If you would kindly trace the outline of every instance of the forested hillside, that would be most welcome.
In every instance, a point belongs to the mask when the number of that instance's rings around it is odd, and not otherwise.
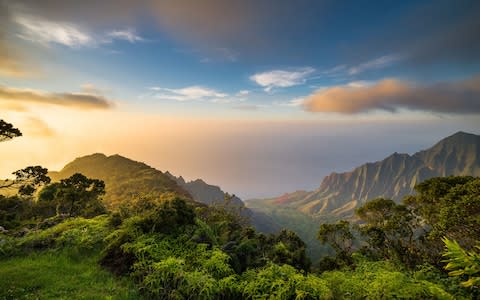
[[[209,184],[200,179],[187,182],[180,176],[176,177],[169,172],[162,172],[143,163],[135,161],[119,155],[108,156],[99,153],[80,157],[69,163],[60,172],[48,172],[53,181],[58,181],[77,173],[85,174],[89,177],[100,179],[105,182],[105,194],[102,199],[103,203],[110,208],[117,208],[121,205],[142,197],[155,197],[167,192],[172,192],[203,204],[212,205],[227,205],[233,210],[238,211],[256,227],[263,232],[273,233],[282,229],[270,217],[261,212],[253,212],[246,207],[241,199],[223,191],[217,186]],[[223,201],[228,198],[228,202]]]

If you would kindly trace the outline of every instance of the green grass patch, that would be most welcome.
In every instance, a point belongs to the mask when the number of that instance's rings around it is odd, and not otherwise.
[[[107,271],[102,269],[97,263],[97,256],[79,256],[65,250],[61,252],[54,251],[38,252],[26,256],[0,260],[0,299],[139,299],[140,297],[136,291],[134,285],[127,278],[117,278]]]

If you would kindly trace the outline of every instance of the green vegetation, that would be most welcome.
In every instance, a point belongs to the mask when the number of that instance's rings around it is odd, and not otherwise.
[[[471,288],[480,286],[480,243],[475,246],[475,251],[467,251],[461,248],[459,244],[455,241],[453,241],[446,239],[443,240],[446,246],[446,249],[443,255],[448,259],[445,260],[449,263],[445,266],[445,269],[450,271],[448,275],[455,276],[460,276],[468,278],[467,280],[462,282],[461,285],[465,287],[469,287]]]
[[[252,200],[247,202],[247,207],[257,212],[263,213],[272,218],[277,224],[279,228],[286,228],[296,233],[307,245],[307,253],[313,262],[317,262],[322,256],[333,253],[331,247],[320,244],[316,238],[318,229],[321,223],[320,221],[308,215],[296,210],[276,205],[267,205],[262,201]]]
[[[475,298],[478,281],[478,253],[464,251],[456,242],[447,242],[447,250],[444,254],[449,261],[448,265],[436,260],[438,267],[430,262],[438,256],[434,249],[426,250],[412,224],[417,224],[419,218],[408,216],[414,211],[386,199],[374,200],[358,210],[358,216],[365,222],[357,226],[344,221],[320,226],[318,237],[320,241],[331,245],[337,256],[322,259],[322,263],[312,269],[306,254],[304,242],[293,232],[284,230],[276,234],[259,234],[240,216],[226,206],[207,206],[183,199],[174,193],[166,193],[158,197],[142,197],[123,205],[114,212],[97,211],[94,217],[90,205],[80,205],[99,199],[103,185],[97,181],[78,175],[73,177],[83,183],[72,189],[66,185],[78,203],[75,214],[63,213],[52,216],[33,213],[34,218],[27,216],[0,236],[0,276],[8,279],[1,282],[4,299],[28,298],[101,299],[105,298],[124,299],[377,299],[401,298],[468,299]],[[435,197],[444,197],[452,189],[473,191],[477,178],[448,178],[432,180],[430,186],[434,186],[438,181],[462,183],[463,189],[456,184]],[[63,203],[64,194],[59,191],[57,182],[43,188],[36,202]],[[407,259],[411,246],[423,255]],[[423,230],[425,235],[440,234],[432,230]],[[360,234],[365,237],[361,242],[355,241]],[[449,277],[443,267],[452,272]],[[16,197],[16,201],[29,201]],[[426,195],[420,192],[418,199]],[[35,202],[29,209],[35,210]]]
[[[352,224],[344,220],[320,225],[309,219],[300,224],[313,226],[301,232],[315,230],[320,244],[333,256],[323,256],[319,264],[311,264],[304,241],[292,231],[282,230],[275,234],[258,233],[239,210],[232,209],[228,195],[224,204],[206,205],[195,201],[174,190],[137,195],[106,209],[103,198],[107,189],[106,182],[77,173],[52,184],[45,168],[37,166],[17,171],[14,184],[19,186],[16,196],[0,196],[0,299],[286,299],[475,299],[479,298],[480,270],[479,240],[480,232],[480,177],[447,177],[430,179],[417,186],[417,195],[406,197],[402,204],[383,198],[371,200],[355,211],[359,222]],[[289,220],[300,219],[300,215],[291,215]]]
[[[79,158],[68,164],[59,172],[50,172],[49,175],[53,181],[59,181],[70,177],[76,173],[82,174],[88,177],[102,180],[105,184],[105,189],[106,193],[103,198],[103,202],[106,207],[110,209],[115,209],[123,203],[145,196],[157,197],[166,192],[173,192],[185,198],[191,199],[190,194],[177,184],[172,178],[158,170],[139,162],[134,161],[118,155],[107,156],[98,153]]]
[[[128,280],[116,277],[99,266],[94,255],[80,255],[66,250],[61,252],[53,251],[35,252],[29,255],[0,260],[0,299],[138,299],[139,295],[132,283]]]
[[[374,199],[355,211],[361,222],[357,224],[349,224],[346,220],[331,224],[322,224],[318,237],[321,242],[330,244],[336,252],[336,257],[323,257],[319,269],[326,270],[351,268],[358,276],[359,266],[354,258],[360,255],[370,261],[387,262],[396,265],[398,270],[413,274],[420,268],[428,266],[433,272],[427,272],[427,278],[435,278],[444,284],[434,287],[428,287],[428,291],[440,291],[439,288],[455,297],[478,298],[480,262],[478,239],[480,235],[480,178],[468,177],[442,177],[427,180],[416,187],[417,195],[405,197],[403,204],[398,204],[389,199]],[[450,271],[448,275],[460,277],[456,279],[447,277],[445,270]],[[463,280],[461,285],[469,289],[459,289],[458,281]],[[418,294],[418,298],[426,295]]]

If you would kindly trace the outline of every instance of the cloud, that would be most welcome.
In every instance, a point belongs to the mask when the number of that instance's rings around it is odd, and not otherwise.
[[[344,64],[337,65],[329,69],[324,70],[319,72],[319,75],[314,78],[335,77],[350,77],[365,72],[373,70],[377,70],[385,68],[391,66],[405,58],[398,54],[388,54],[359,63],[350,65]]]
[[[234,1],[212,0],[192,1],[186,0],[168,1],[146,0],[130,1],[122,0],[118,1],[114,0],[95,1],[53,0],[38,1],[30,0],[17,0],[7,4],[11,7],[31,15],[40,16],[44,19],[57,23],[80,24],[94,32],[115,24],[115,28],[142,23],[147,20],[156,22],[160,31],[171,38],[193,47],[211,55],[203,55],[204,62],[214,60],[221,55],[224,61],[236,61],[238,53],[266,47],[273,48],[270,42],[274,40],[270,32],[270,19],[276,19],[279,24],[286,24],[290,20],[289,16],[293,8],[287,10],[285,5],[273,5],[269,2],[261,3],[253,1]],[[296,26],[292,23],[289,27]]]
[[[337,76],[338,74],[345,73],[347,69],[347,65],[343,64],[339,65],[337,65],[329,69],[321,71],[320,73],[324,75],[331,76]]]
[[[250,94],[250,91],[248,90],[241,90],[235,94],[237,95],[235,96],[240,97],[244,97]]]
[[[24,135],[28,136],[45,137],[51,137],[55,135],[55,131],[49,127],[49,125],[44,121],[36,117],[28,117],[22,125],[22,131],[24,131]]]
[[[19,37],[26,40],[39,43],[45,45],[52,43],[60,44],[68,47],[75,48],[91,45],[94,43],[94,39],[90,34],[73,24],[61,22],[55,22],[47,20],[34,16],[18,14],[14,16],[14,20],[20,27],[20,32]]]
[[[52,43],[63,45],[71,48],[90,47],[94,47],[103,44],[109,44],[116,40],[122,40],[134,43],[146,40],[135,32],[137,31],[133,28],[128,28],[120,30],[112,30],[108,31],[104,34],[95,35],[82,28],[76,24],[68,22],[55,22],[41,18],[41,17],[22,14],[15,14],[13,17],[14,22],[20,26],[20,33],[16,35],[25,40],[38,43],[47,46]]]
[[[37,90],[13,88],[2,86],[0,86],[0,101],[4,102],[5,107],[9,106],[13,108],[17,105],[17,110],[21,110],[25,103],[32,103],[56,105],[80,109],[106,109],[112,107],[112,101],[109,100],[100,95],[89,94],[85,93],[53,93]]]
[[[274,88],[280,87],[284,88],[299,85],[305,83],[307,76],[314,72],[316,70],[310,67],[306,67],[292,71],[278,70],[274,70],[266,72],[254,74],[255,75],[250,76],[250,80],[254,81],[254,82],[263,87],[265,91],[269,92]]]
[[[184,101],[192,101],[211,100],[220,99],[228,97],[228,94],[217,91],[216,90],[200,86],[190,86],[185,88],[175,89],[159,87],[153,87],[149,89],[154,92],[151,96],[156,98],[165,100]]]
[[[350,67],[347,71],[349,75],[355,75],[369,70],[376,69],[380,69],[389,66],[398,61],[402,58],[400,55],[395,54],[391,54],[389,55],[385,55],[366,62],[359,64],[360,65]]]
[[[140,36],[136,33],[135,29],[131,28],[126,28],[128,29],[120,30],[115,30],[107,32],[106,37],[106,41],[108,42],[115,39],[118,40],[124,40],[133,43],[141,41],[142,41],[146,40]]]
[[[274,102],[273,104],[280,106],[292,107],[296,107],[300,106],[304,103],[305,99],[306,98],[298,97],[300,98],[295,98],[287,102]]]
[[[353,114],[377,110],[382,110],[394,112],[400,109],[427,111],[440,113],[467,114],[476,114],[480,113],[480,76],[466,80],[454,82],[442,82],[426,85],[418,85],[394,79],[387,79],[380,81],[373,85],[353,86],[344,85],[332,87],[318,91],[306,98],[303,104],[306,110],[312,112],[332,112],[348,114]]]
[[[285,58],[299,57],[315,59],[333,47],[329,36],[332,31],[348,39],[348,47],[335,47],[333,55],[351,66],[358,66],[374,57],[380,57],[386,53],[400,53],[410,67],[428,64],[441,64],[445,62],[465,63],[478,62],[480,49],[480,28],[479,1],[461,1],[452,6],[450,1],[430,1],[409,6],[401,9],[401,14],[387,19],[371,20],[371,15],[387,7],[396,10],[396,5],[372,5],[371,10],[358,11],[358,18],[348,19],[352,12],[335,5],[330,5],[328,1],[301,1],[292,5],[287,1],[240,1],[206,0],[199,1],[181,0],[172,1],[144,0],[133,1],[121,0],[85,1],[65,0],[17,0],[15,1],[2,1],[13,7],[21,7],[29,15],[41,16],[46,20],[84,25],[96,32],[97,28],[123,28],[149,20],[155,21],[160,31],[171,38],[196,49],[212,53],[212,55],[202,55],[205,61],[210,61],[217,56],[218,49],[228,49],[234,51],[235,55],[247,59],[258,57],[263,60],[281,61]],[[343,27],[338,27],[335,20],[345,20],[349,25],[344,28],[359,27],[358,35],[351,39]],[[318,41],[313,44],[302,36],[314,36]],[[295,47],[292,51],[291,40],[295,41]],[[366,26],[372,22],[379,26]]]

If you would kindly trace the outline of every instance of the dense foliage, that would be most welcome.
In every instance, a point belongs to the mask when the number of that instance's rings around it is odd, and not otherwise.
[[[346,221],[321,225],[317,236],[321,244],[330,245],[336,256],[325,256],[319,265],[312,265],[306,254],[306,245],[293,231],[283,230],[275,234],[261,234],[250,226],[244,215],[226,205],[206,206],[173,192],[139,196],[121,204],[113,211],[108,211],[101,202],[106,189],[105,182],[76,173],[67,178],[51,184],[44,177],[30,194],[20,192],[15,196],[0,196],[0,275],[13,278],[3,283],[0,297],[76,297],[74,293],[68,294],[60,284],[57,291],[48,286],[56,276],[49,273],[66,264],[79,270],[94,270],[78,285],[91,285],[93,278],[105,283],[105,287],[92,289],[99,294],[88,294],[83,296],[114,295],[119,298],[184,299],[377,299],[404,298],[466,299],[478,297],[479,257],[475,244],[479,234],[479,203],[480,179],[469,177],[452,177],[431,179],[417,186],[418,195],[407,197],[402,205],[388,199],[374,199],[357,210],[358,223],[352,224]],[[30,261],[34,268],[41,266],[47,270],[37,287],[30,277],[23,278],[12,266],[12,262],[24,267]],[[125,283],[123,288],[118,288],[111,280]],[[67,276],[68,283],[74,284],[75,280]],[[41,178],[43,170],[32,178]]]
[[[330,270],[345,267],[359,271],[353,256],[362,255],[372,261],[388,261],[409,272],[413,272],[428,265],[439,272],[437,278],[457,297],[478,297],[480,265],[478,239],[480,235],[480,178],[468,177],[444,177],[430,179],[416,186],[417,195],[406,196],[402,204],[398,204],[389,199],[373,199],[355,211],[360,223],[354,224],[344,221],[321,225],[318,235],[319,240],[330,245],[336,252],[336,257],[324,257],[320,264],[320,270]],[[464,290],[452,287],[454,279],[448,278],[446,270],[453,276],[459,276],[465,281],[461,284],[470,289]]]

